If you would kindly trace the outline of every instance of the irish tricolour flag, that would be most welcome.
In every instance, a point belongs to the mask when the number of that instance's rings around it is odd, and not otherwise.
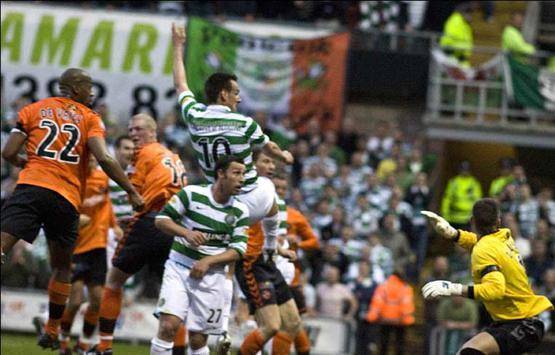
[[[285,38],[259,37],[235,33],[213,23],[199,18],[191,18],[188,23],[187,32],[186,66],[188,82],[197,97],[203,98],[203,84],[210,74],[218,71],[237,74],[242,100],[239,109],[242,113],[250,114],[260,111],[276,115],[290,115],[302,130],[302,123],[313,117],[320,119],[324,128],[338,129],[343,110],[346,61],[349,43],[349,34],[344,33],[307,40],[294,40]]]

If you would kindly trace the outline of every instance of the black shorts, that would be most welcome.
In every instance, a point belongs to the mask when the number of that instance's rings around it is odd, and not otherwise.
[[[494,322],[483,330],[493,336],[499,346],[501,355],[513,355],[525,353],[533,349],[539,345],[544,335],[544,325],[542,321],[535,317],[533,318],[529,318],[517,320]]]
[[[82,280],[88,285],[104,285],[107,272],[106,248],[98,248],[82,253],[73,255],[72,260],[72,276],[71,281],[72,283],[78,280]]]
[[[298,309],[300,315],[301,314],[305,314],[307,310],[305,297],[303,289],[304,288],[300,285],[296,286],[291,286],[290,289],[294,300]]]
[[[147,264],[151,270],[163,270],[163,266],[168,256],[173,241],[173,237],[162,232],[155,227],[155,217],[158,213],[149,213],[138,218],[132,221],[124,236],[117,246],[112,262],[112,265],[129,274],[135,274],[139,271]]]
[[[255,260],[244,259],[236,262],[236,277],[242,291],[247,299],[251,313],[258,309],[271,304],[275,304],[280,305],[290,300],[292,296],[290,289],[279,270],[276,266],[271,257],[264,257],[268,254],[262,254]]]
[[[37,186],[24,184],[19,184],[4,205],[1,211],[1,231],[23,240],[29,243],[33,243],[37,236],[41,228],[43,228],[47,239],[58,243],[64,246],[73,248],[78,235],[79,214],[75,208],[66,198],[54,191],[49,189]]]

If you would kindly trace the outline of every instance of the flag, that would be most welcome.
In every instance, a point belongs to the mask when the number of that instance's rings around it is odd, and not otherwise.
[[[236,33],[203,19],[191,17],[187,27],[186,69],[188,84],[198,98],[204,99],[203,87],[206,79],[214,72],[225,72],[237,75],[242,101],[238,109],[246,114],[260,111],[277,116],[290,115],[298,130],[302,131],[310,117],[319,119],[323,129],[339,129],[343,112],[346,66],[350,35],[343,33],[307,40],[257,36]]]
[[[507,53],[505,60],[505,80],[508,96],[517,103],[526,108],[530,108],[542,110],[555,111],[555,74],[546,68],[542,68],[522,61]]]

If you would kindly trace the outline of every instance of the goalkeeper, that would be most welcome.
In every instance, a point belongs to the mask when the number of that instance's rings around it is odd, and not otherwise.
[[[500,228],[500,211],[497,203],[494,199],[484,198],[474,204],[472,212],[471,225],[476,233],[454,229],[446,220],[432,212],[422,211],[429,219],[436,232],[445,238],[452,240],[471,253],[471,269],[474,285],[464,285],[442,280],[428,282],[422,289],[424,298],[428,299],[443,296],[462,296],[482,301],[494,322],[464,344],[458,354],[463,355],[502,354],[521,354],[531,350],[541,343],[545,330],[543,322],[537,316],[544,311],[554,309],[547,297],[535,295],[530,287],[524,266],[509,229]]]

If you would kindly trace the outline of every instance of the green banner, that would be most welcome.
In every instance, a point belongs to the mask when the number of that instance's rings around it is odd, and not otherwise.
[[[506,57],[506,63],[509,69],[507,81],[509,95],[513,98],[515,102],[526,108],[530,108],[542,110],[549,110],[555,108],[554,88],[555,74],[546,69],[542,69],[534,65],[525,62],[509,54]]]

